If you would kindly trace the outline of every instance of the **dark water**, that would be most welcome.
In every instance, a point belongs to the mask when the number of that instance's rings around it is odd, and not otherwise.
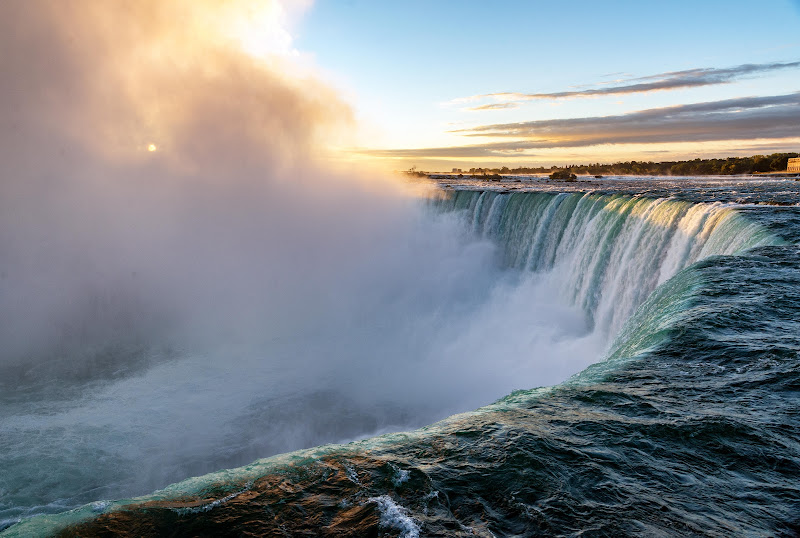
[[[604,240],[637,241],[634,253],[648,241],[665,253],[675,251],[679,224],[697,203],[719,203],[705,210],[696,234],[708,233],[712,218],[722,219],[705,243],[690,237],[682,269],[664,281],[643,278],[638,285],[650,288],[625,323],[607,322],[618,336],[605,358],[559,386],[514,392],[492,405],[407,434],[395,434],[348,445],[323,447],[262,460],[250,466],[192,479],[132,503],[95,504],[70,514],[30,520],[7,529],[8,535],[49,534],[80,536],[115,534],[143,536],[173,535],[500,536],[738,535],[793,536],[800,534],[800,218],[798,184],[785,181],[706,184],[699,180],[680,189],[656,182],[592,188],[595,194],[557,194],[459,192],[433,204],[441,211],[461,211],[468,223],[503,247],[507,264],[534,271],[558,266],[559,251],[547,255],[549,242],[531,236],[547,218],[547,230],[565,242],[578,211],[615,214],[603,229]],[[602,292],[613,288],[621,295],[630,281],[614,279],[628,267],[649,267],[631,253],[631,265],[614,265],[618,250],[597,250],[590,273],[584,294],[576,297],[595,315],[603,309]],[[638,211],[659,223],[670,214],[669,234],[625,231]],[[519,217],[535,213],[530,229]],[[559,212],[567,215],[559,232]]]

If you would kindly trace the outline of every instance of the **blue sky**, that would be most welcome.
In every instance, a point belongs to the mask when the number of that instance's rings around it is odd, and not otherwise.
[[[295,29],[294,48],[310,55],[354,109],[362,127],[353,153],[387,160],[400,169],[411,163],[432,169],[487,164],[551,164],[628,159],[658,160],[722,154],[746,154],[779,151],[800,145],[800,126],[793,135],[789,119],[800,106],[800,98],[782,99],[782,110],[760,101],[757,110],[743,110],[753,116],[753,126],[766,124],[759,115],[764,111],[786,124],[782,129],[755,130],[749,139],[744,134],[740,111],[730,107],[724,118],[719,110],[710,115],[708,132],[699,135],[697,121],[683,144],[676,134],[689,119],[669,119],[670,133],[637,140],[633,133],[583,146],[575,129],[569,135],[568,147],[563,147],[564,133],[559,123],[535,123],[580,118],[617,118],[615,126],[626,123],[631,114],[654,109],[745,98],[787,95],[800,91],[800,43],[800,2],[791,0],[631,2],[411,1],[396,3],[361,0],[318,0]],[[604,88],[653,83],[669,90],[597,92]],[[522,136],[484,126],[520,123],[531,123],[531,130]],[[480,147],[504,143],[502,151],[487,151]],[[478,98],[482,94],[521,94]],[[549,149],[542,139],[556,141]],[[639,123],[644,132],[653,124]],[[694,83],[681,85],[688,75]],[[562,95],[530,98],[534,94]],[[726,139],[725,129],[730,130],[733,140]],[[580,94],[594,89],[594,96]]]

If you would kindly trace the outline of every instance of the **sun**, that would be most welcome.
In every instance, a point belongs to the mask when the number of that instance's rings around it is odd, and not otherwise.
[[[151,143],[151,144],[148,145],[147,148],[149,152],[154,152],[157,150],[157,146],[156,145]]]

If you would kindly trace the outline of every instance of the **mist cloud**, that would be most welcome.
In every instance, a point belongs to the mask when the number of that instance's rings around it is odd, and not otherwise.
[[[357,187],[333,175],[329,183],[315,181],[319,138],[349,120],[349,110],[330,89],[310,77],[300,80],[286,74],[279,58],[260,60],[241,53],[228,38],[213,34],[206,25],[214,16],[214,2],[35,2],[4,2],[0,9],[0,60],[2,70],[0,152],[3,167],[0,194],[0,261],[3,270],[4,308],[16,308],[3,325],[4,354],[19,356],[21,346],[58,344],[63,338],[54,333],[101,332],[135,302],[151,318],[182,305],[191,312],[203,306],[191,301],[214,301],[202,283],[217,273],[239,270],[243,282],[259,273],[280,273],[280,249],[266,256],[270,246],[285,248],[275,234],[294,235],[298,244],[315,241],[312,230],[296,226],[282,231],[301,195],[309,211],[319,210],[335,184]],[[265,248],[241,252],[239,245],[256,240]],[[316,194],[306,197],[302,185],[313,180]],[[191,259],[205,260],[205,266],[186,266]],[[176,300],[162,299],[168,290]],[[81,308],[88,317],[74,315]],[[121,332],[136,333],[127,326]]]
[[[0,496],[35,510],[59,509],[98,499],[140,494],[190,476],[296,448],[421,425],[487,403],[513,389],[555,383],[595,359],[602,337],[559,344],[567,334],[586,338],[587,328],[578,310],[558,303],[532,283],[524,288],[499,268],[494,245],[471,236],[457,216],[435,216],[391,181],[361,173],[342,175],[329,171],[322,160],[327,140],[352,122],[349,108],[320,79],[281,56],[255,56],[245,50],[238,27],[256,8],[275,6],[270,2],[58,0],[0,2],[0,272],[0,467],[8,471]],[[275,28],[275,47],[287,48],[282,28]]]

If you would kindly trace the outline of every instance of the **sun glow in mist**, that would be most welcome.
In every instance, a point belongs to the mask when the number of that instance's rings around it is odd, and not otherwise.
[[[229,27],[232,35],[244,52],[253,56],[260,57],[272,54],[285,54],[290,51],[292,39],[290,34],[286,29],[286,14],[281,4],[274,2],[265,3],[259,2],[245,5],[243,10],[239,11],[239,16],[232,20]]]
[[[312,3],[306,0],[232,0],[225,2],[213,2],[199,3],[195,0],[189,4],[194,23],[197,27],[198,34],[206,39],[220,38],[250,56],[262,59],[271,56],[284,56],[297,53],[292,48],[293,39],[290,29],[292,22]]]

